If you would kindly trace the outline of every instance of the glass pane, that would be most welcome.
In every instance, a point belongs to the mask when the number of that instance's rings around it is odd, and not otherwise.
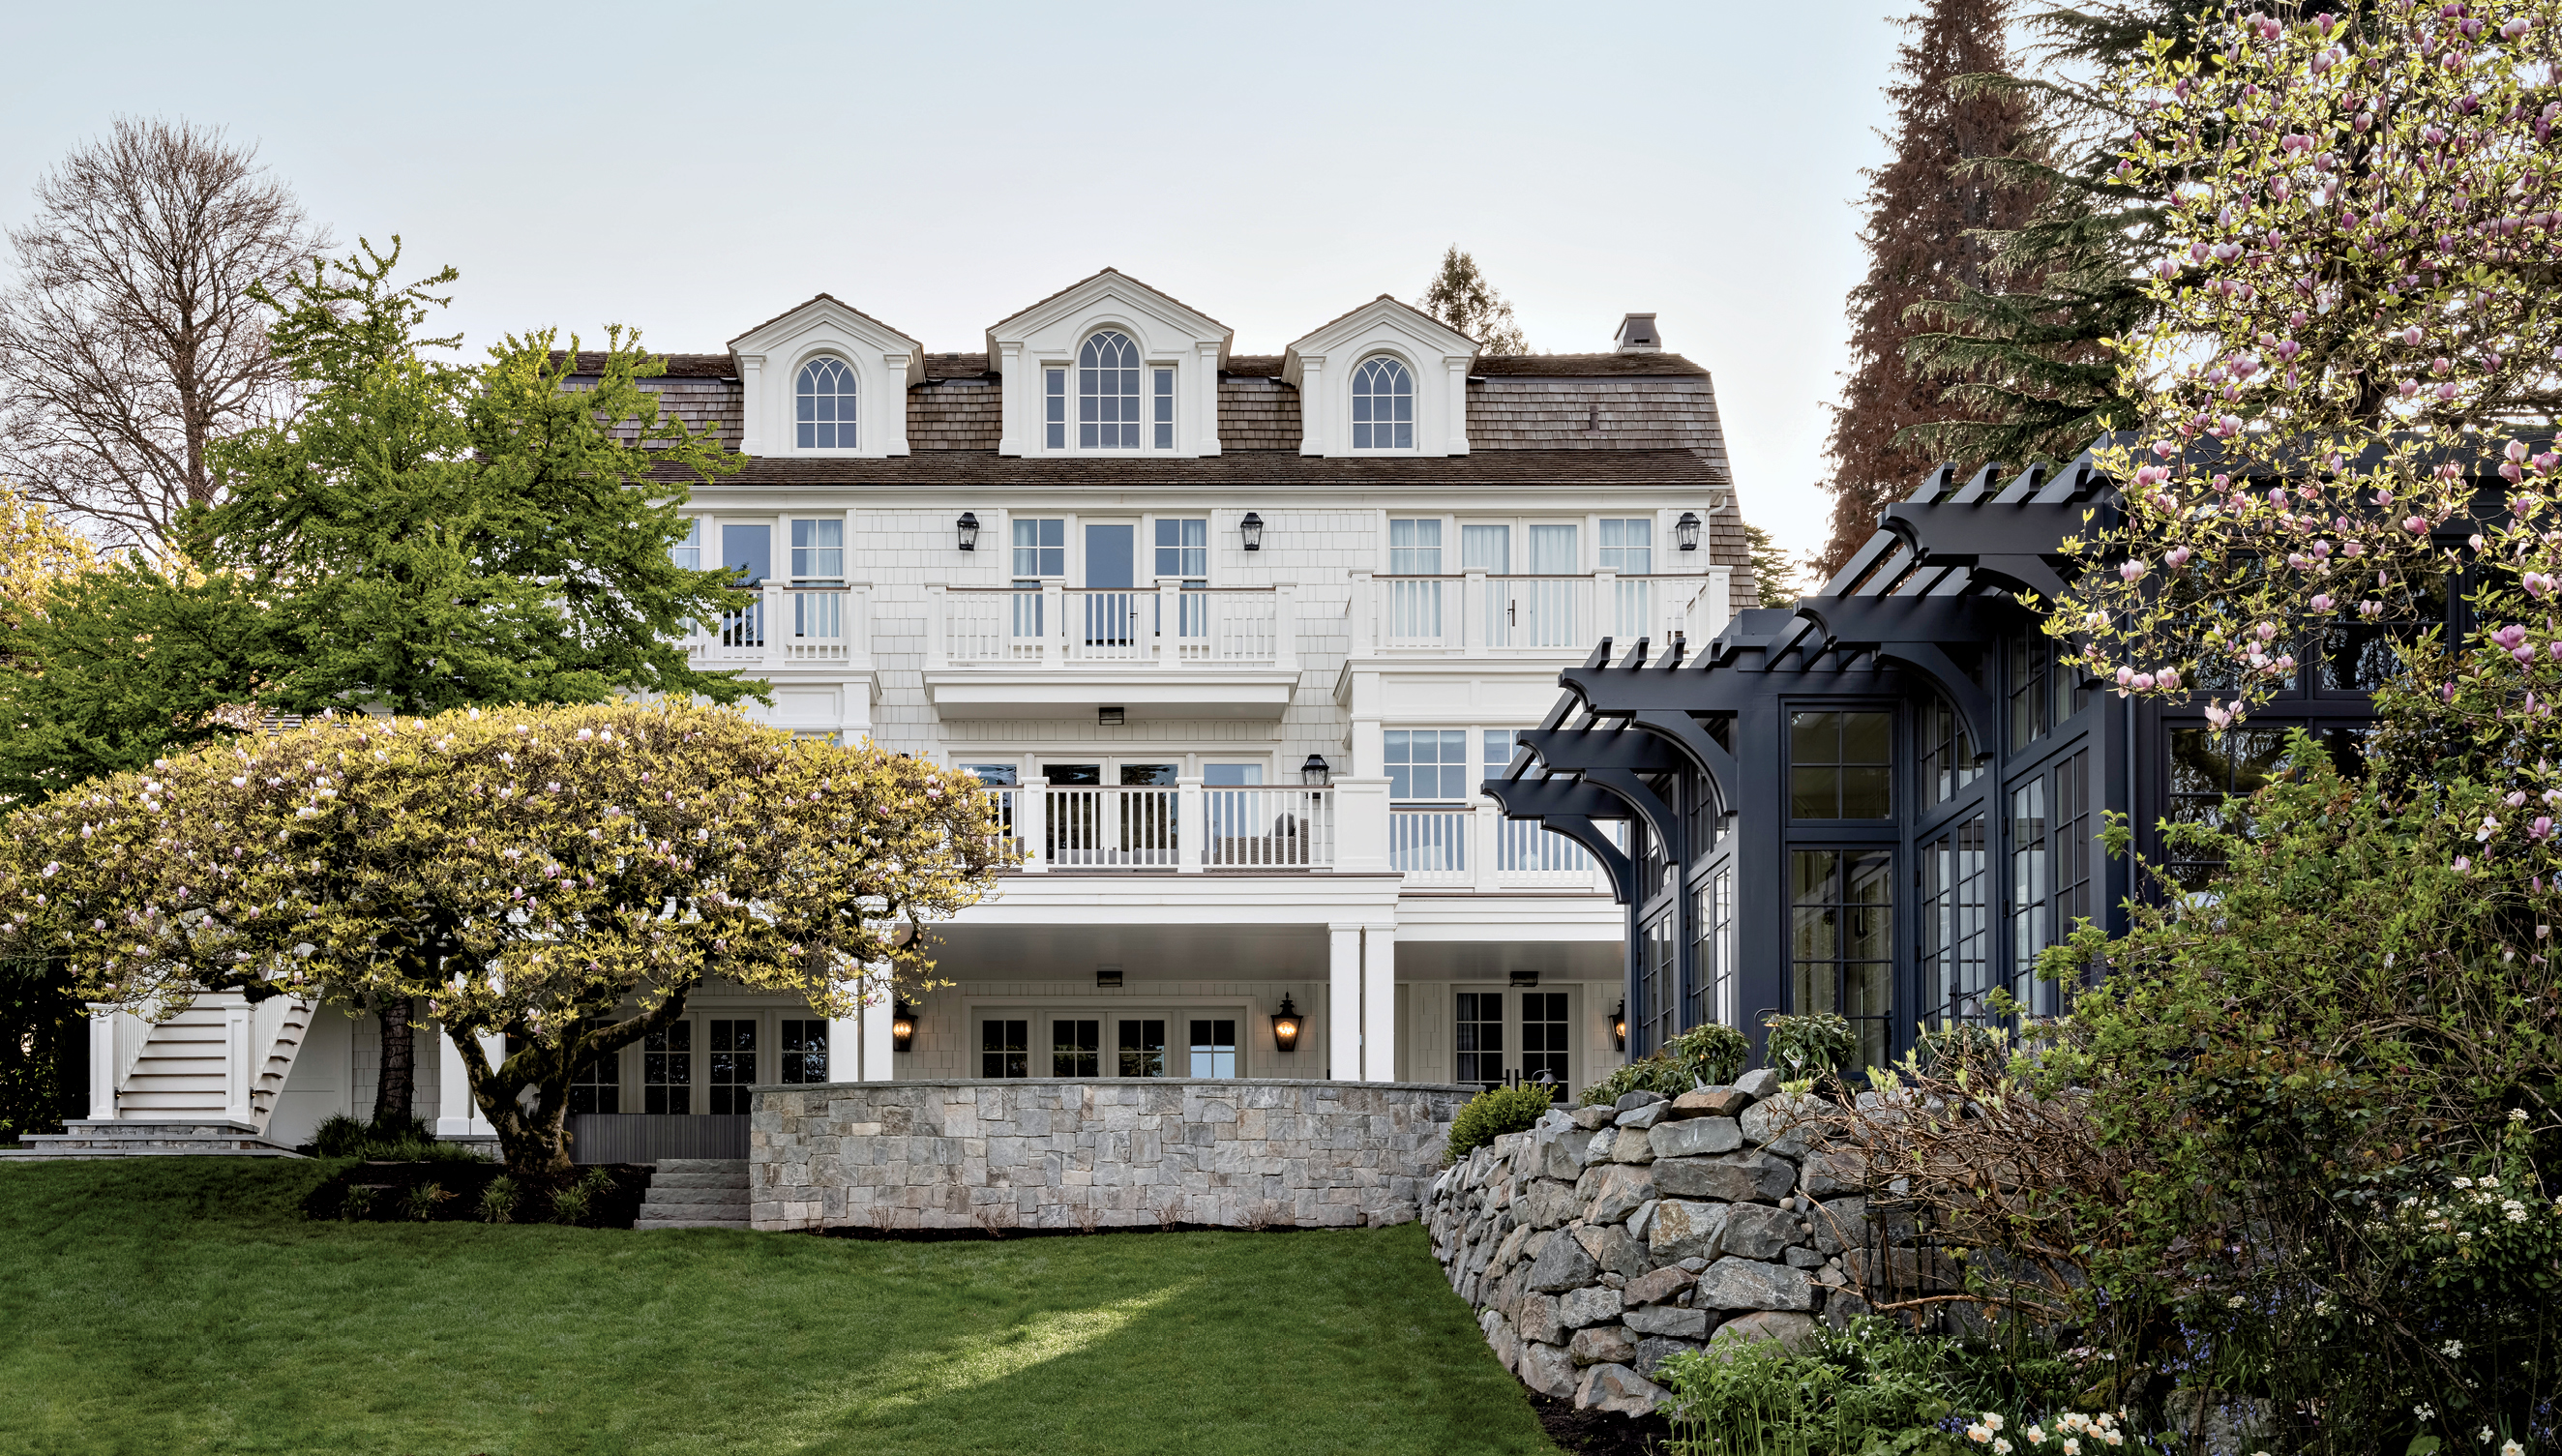
[[[1576,547],[1576,527],[1572,525],[1531,525],[1529,529],[1529,572],[1536,575],[1575,575],[1579,568]]]
[[[1461,526],[1462,570],[1470,571],[1479,570],[1498,575],[1510,573],[1510,526],[1503,524],[1470,524]]]
[[[1118,1075],[1125,1077],[1165,1077],[1166,1022],[1162,1019],[1124,1018],[1118,1022]]]

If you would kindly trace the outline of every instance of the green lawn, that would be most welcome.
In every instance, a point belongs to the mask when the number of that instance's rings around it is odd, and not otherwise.
[[[912,1244],[703,1230],[645,1233],[561,1228],[309,1223],[294,1208],[320,1172],[309,1163],[156,1160],[0,1168],[0,1451],[13,1452],[732,1453],[1554,1453],[1519,1386],[1499,1367],[1414,1227],[1280,1234],[1176,1233]]]

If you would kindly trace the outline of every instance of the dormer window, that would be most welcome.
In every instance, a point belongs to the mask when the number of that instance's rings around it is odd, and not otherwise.
[[[1412,377],[1405,365],[1393,357],[1373,356],[1358,366],[1353,379],[1353,448],[1358,451],[1413,450],[1414,406]]]
[[[838,358],[822,356],[802,366],[797,381],[797,443],[800,449],[850,450],[857,447],[857,379],[851,368]]]
[[[1078,386],[1079,446],[1084,449],[1135,450],[1141,446],[1141,414],[1140,355],[1134,343],[1123,333],[1108,330],[1088,338],[1080,353]]]

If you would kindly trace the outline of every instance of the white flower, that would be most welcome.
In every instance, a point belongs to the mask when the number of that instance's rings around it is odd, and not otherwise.
[[[2244,1298],[2240,1296],[2229,1297],[2226,1303],[2228,1308],[2237,1310],[2243,1308],[2245,1304]]]
[[[2473,1182],[2470,1178],[2459,1177],[2452,1182],[2455,1188],[2462,1189],[2469,1189],[2473,1185]]]
[[[2515,1439],[2509,1439],[2501,1444],[2497,1456],[2525,1456],[2524,1449]]]
[[[2080,1456],[2081,1447],[2079,1441],[2071,1438],[2066,1438],[2060,1446],[2065,1456]]]
[[[1970,1425],[1966,1428],[1965,1434],[1971,1440],[1980,1444],[1989,1443],[1993,1438],[1993,1432],[1988,1428],[1978,1423]]]
[[[1998,1456],[2007,1456],[2012,1449],[2012,1445],[2007,1439],[1996,1437],[1991,1443],[1991,1450]]]
[[[2004,1419],[2000,1414],[1993,1412],[1985,1412],[1981,1418],[1983,1424],[1991,1430],[1997,1432],[2001,1431],[2005,1424]]]
[[[2464,1344],[2459,1340],[2450,1339],[2441,1346],[2441,1353],[2449,1359],[2461,1358],[2464,1352]]]
[[[2479,1430],[2478,1435],[2480,1442],[2487,1445],[2495,1439],[2495,1432],[2490,1428],[2486,1426]]]
[[[2046,1439],[2046,1434],[2040,1426],[2034,1424],[2026,1428],[2024,1434],[2033,1443],[2043,1443]]]
[[[2413,1406],[2413,1413],[2418,1419],[2426,1421],[2434,1419],[2436,1415],[2433,1407],[2424,1403]]]
[[[2527,1113],[2521,1108],[2511,1110],[2508,1115],[2509,1121],[2521,1123],[2527,1121]]]

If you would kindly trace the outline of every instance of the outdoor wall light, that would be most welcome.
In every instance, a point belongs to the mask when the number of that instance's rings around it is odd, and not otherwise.
[[[1303,785],[1312,788],[1325,788],[1330,782],[1330,768],[1327,762],[1320,754],[1311,753],[1302,765]]]
[[[959,549],[964,552],[975,552],[976,544],[980,529],[980,522],[973,511],[965,511],[957,522],[959,537]]]
[[[1675,535],[1678,549],[1684,552],[1695,551],[1699,546],[1702,521],[1696,513],[1686,510],[1675,524]]]
[[[1122,705],[1098,706],[1097,713],[1097,726],[1124,726],[1126,720],[1125,709]]]
[[[1535,970],[1515,970],[1510,973],[1510,985],[1515,988],[1536,988],[1540,981],[1540,973]]]
[[[1302,1027],[1302,1019],[1290,996],[1286,994],[1281,1006],[1271,1017],[1277,1048],[1282,1053],[1293,1052]]]
[[[894,1051],[904,1053],[912,1051],[917,1011],[916,1006],[904,1001],[896,1001],[894,1005],[890,1028]]]
[[[1249,510],[1243,518],[1240,528],[1244,550],[1250,552],[1259,551],[1263,526],[1262,518],[1256,512]]]
[[[1625,1001],[1623,998],[1618,1003],[1611,1016],[1611,1028],[1614,1039],[1614,1049],[1624,1052],[1626,1048],[1627,1020],[1625,1010]]]

